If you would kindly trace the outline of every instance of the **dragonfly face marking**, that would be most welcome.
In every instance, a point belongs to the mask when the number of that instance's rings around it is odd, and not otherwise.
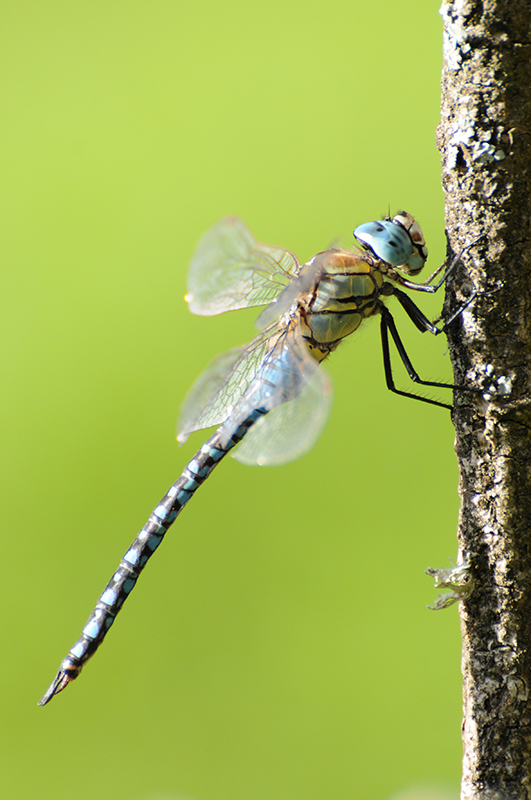
[[[395,217],[359,226],[354,233],[365,248],[331,249],[318,254],[301,266],[291,251],[258,242],[239,219],[229,218],[214,225],[200,240],[191,261],[186,299],[193,314],[213,315],[240,308],[267,305],[256,320],[260,333],[247,345],[217,356],[194,384],[182,406],[177,438],[182,443],[193,431],[218,426],[159,503],[127,551],[88,620],[81,635],[59,667],[56,677],[39,703],[43,706],[78,676],[87,660],[96,652],[145,565],[180,512],[217,465],[230,452],[243,463],[265,465],[281,464],[298,458],[313,446],[326,422],[331,404],[331,382],[320,364],[344,338],[355,332],[365,319],[380,313],[385,374],[388,388],[397,393],[446,408],[450,406],[394,388],[389,351],[389,333],[411,379],[424,385],[453,388],[446,384],[422,381],[412,366],[384,300],[394,294],[418,329],[436,334],[445,330],[434,326],[399,286],[434,293],[442,284],[445,276],[436,286],[409,282],[395,270],[411,275],[420,272],[428,254],[419,224],[403,211]]]

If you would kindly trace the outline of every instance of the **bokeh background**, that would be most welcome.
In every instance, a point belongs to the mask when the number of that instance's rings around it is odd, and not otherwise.
[[[255,310],[213,318],[193,318],[183,301],[188,260],[199,237],[218,217],[238,214],[261,240],[286,246],[304,261],[339,238],[348,243],[354,226],[404,207],[421,221],[435,269],[445,254],[443,202],[435,143],[441,62],[441,23],[436,3],[356,0],[271,0],[267,3],[151,0],[17,2],[3,2],[0,33],[1,93],[2,513],[3,540],[0,770],[5,798],[49,800],[127,797],[131,800],[322,800],[457,797],[460,772],[460,647],[457,608],[435,614],[425,608],[437,596],[424,568],[445,565],[456,550],[457,478],[449,413],[392,395],[385,390],[377,322],[373,321],[335,354],[327,366],[336,386],[332,416],[316,449],[298,462],[278,468],[249,468],[227,458],[190,504],[147,569],[104,645],[76,682],[44,709],[36,706],[125,550],[154,506],[207,435],[196,434],[179,450],[173,435],[178,408],[193,380],[215,354],[252,338]],[[419,373],[434,380],[451,379],[445,340],[419,334],[397,308],[396,319]],[[439,313],[442,297],[416,298],[431,317]],[[407,389],[407,376],[397,367],[397,381]]]

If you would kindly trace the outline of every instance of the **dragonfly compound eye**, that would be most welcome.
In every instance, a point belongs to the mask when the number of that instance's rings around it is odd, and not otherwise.
[[[368,245],[378,258],[393,266],[399,266],[407,263],[413,252],[413,244],[409,233],[400,225],[390,220],[383,220],[362,224],[355,229],[354,236],[360,241]]]

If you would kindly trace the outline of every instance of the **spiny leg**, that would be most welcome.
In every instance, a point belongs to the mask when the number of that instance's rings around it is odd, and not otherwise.
[[[421,332],[429,332],[434,335],[438,335],[446,331],[452,322],[460,316],[463,312],[475,299],[480,292],[475,291],[444,321],[443,325],[439,328],[425,316],[421,310],[408,295],[397,288],[393,287],[392,295],[396,297],[404,309],[411,320]]]
[[[438,291],[461,260],[464,253],[480,241],[484,237],[479,237],[470,244],[464,247],[457,256],[455,256],[450,265],[446,266],[446,261],[441,265],[422,283],[417,283],[406,279],[400,276],[396,278],[401,285],[412,290],[424,292],[433,294]],[[431,282],[444,268],[444,272],[442,277],[437,284],[432,285]],[[474,298],[478,293],[474,292]],[[468,302],[471,302],[472,297]]]
[[[382,307],[381,318],[381,334],[384,368],[386,380],[386,384],[389,390],[397,394],[451,410],[452,406],[432,399],[401,390],[397,389],[393,379],[388,334],[390,332],[400,357],[411,380],[421,385],[439,388],[446,388],[451,389],[464,387],[456,387],[451,384],[422,380],[414,368],[399,335],[392,315],[386,307]]]

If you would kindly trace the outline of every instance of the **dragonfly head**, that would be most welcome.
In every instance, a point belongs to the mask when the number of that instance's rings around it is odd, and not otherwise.
[[[379,259],[412,275],[416,275],[421,271],[428,256],[428,252],[420,226],[411,215],[405,212],[398,212],[392,220],[388,218],[380,221],[375,221],[363,224],[357,227],[354,232],[354,236],[374,253]]]

